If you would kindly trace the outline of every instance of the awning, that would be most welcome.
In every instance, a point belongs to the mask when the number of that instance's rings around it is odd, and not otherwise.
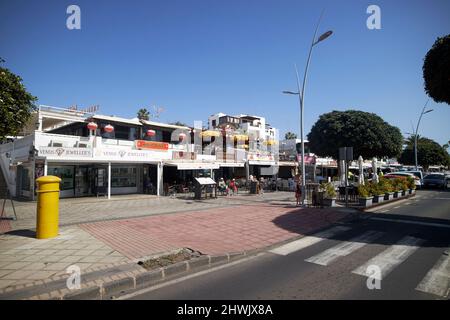
[[[242,141],[248,140],[249,138],[249,136],[248,135],[240,134],[237,134],[235,135],[232,136],[237,140]]]
[[[213,163],[177,163],[177,169],[180,170],[202,170],[219,169],[219,164]]]
[[[221,136],[221,133],[219,131],[207,130],[202,132],[199,134],[203,137],[217,137]]]
[[[245,164],[243,163],[219,163],[219,166],[222,167],[244,167]]]
[[[271,166],[276,165],[276,163],[272,161],[264,161],[250,160],[249,163],[251,165],[256,165]]]

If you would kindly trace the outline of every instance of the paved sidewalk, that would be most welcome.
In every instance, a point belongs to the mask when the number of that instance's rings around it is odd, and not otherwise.
[[[194,201],[166,198],[124,198],[114,201],[94,201],[87,203],[73,201],[61,202],[61,219],[64,226],[60,227],[60,235],[55,239],[39,240],[34,238],[34,216],[25,217],[33,206],[29,203],[18,205],[19,221],[6,221],[13,225],[13,230],[0,235],[0,291],[44,282],[48,278],[56,276],[67,275],[66,268],[76,263],[84,272],[112,265],[187,247],[208,254],[218,254],[256,249],[268,246],[306,234],[325,227],[347,217],[350,211],[339,209],[314,209],[294,207],[291,193],[273,193],[260,196],[245,196],[227,197],[205,201]],[[96,222],[85,222],[91,220]]]
[[[39,240],[34,238],[34,233],[30,231],[23,231],[0,235],[0,290],[12,285],[16,286],[31,283],[38,280],[42,281],[50,277],[66,274],[66,268],[71,265],[76,264],[83,271],[100,267],[110,264],[127,260],[127,258],[103,242],[97,239],[77,226],[65,227],[60,229],[60,234],[57,238]]]
[[[293,201],[294,197],[292,192],[277,192],[273,193],[267,193],[262,196],[243,194],[235,196],[221,196],[216,199],[209,199],[200,201],[183,199],[184,198],[160,197],[149,195],[124,195],[112,196],[111,200],[104,198],[87,197],[83,198],[68,198],[60,200],[59,209],[59,218],[60,226],[71,225],[87,222],[99,221],[137,217],[159,214],[187,211],[193,211],[237,205],[249,202],[265,202],[274,200]],[[15,230],[28,229],[35,228],[36,222],[36,201],[14,201],[16,212],[18,217],[17,221],[7,220],[0,220],[0,233]],[[6,216],[11,217],[14,215],[8,201],[5,210]]]
[[[349,213],[332,209],[302,209],[291,206],[266,204],[253,204],[168,215],[163,215],[123,220],[83,224],[80,227],[129,258],[137,258],[163,250],[169,250],[174,248],[187,247],[205,254],[217,254],[251,250],[267,246],[314,231],[336,222],[346,217]]]

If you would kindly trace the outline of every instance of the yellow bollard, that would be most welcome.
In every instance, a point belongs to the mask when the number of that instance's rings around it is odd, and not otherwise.
[[[37,205],[37,214],[36,237],[38,239],[44,239],[56,237],[58,234],[59,212],[59,184],[61,180],[59,177],[53,176],[43,176],[35,180],[38,184],[38,188],[37,192],[38,196]]]

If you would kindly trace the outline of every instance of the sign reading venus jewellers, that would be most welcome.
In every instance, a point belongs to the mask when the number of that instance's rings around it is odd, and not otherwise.
[[[171,159],[169,152],[164,152],[141,150],[126,150],[100,149],[96,149],[94,157],[98,159],[113,160],[139,161],[152,160],[164,160]]]
[[[83,148],[74,148],[54,147],[39,147],[39,156],[44,156],[48,158],[66,159],[67,158],[78,158],[76,159],[83,158],[92,158],[92,151],[91,149]]]
[[[60,160],[87,160],[91,159],[96,160],[103,160],[108,161],[114,160],[118,161],[122,160],[127,161],[133,161],[164,160],[171,159],[171,154],[167,152],[139,150],[111,149],[95,149],[94,154],[91,148],[76,148],[54,147],[39,147],[39,156],[46,157],[51,160],[59,159]]]

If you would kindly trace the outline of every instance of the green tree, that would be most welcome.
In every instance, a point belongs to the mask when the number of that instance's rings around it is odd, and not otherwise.
[[[418,165],[423,166],[427,170],[430,165],[442,165],[446,166],[450,165],[450,156],[444,147],[443,147],[438,143],[430,139],[423,137],[418,137],[417,146],[417,151]],[[399,160],[400,163],[408,165],[415,165],[414,138],[413,137],[407,141],[407,144],[400,157]]]
[[[423,69],[424,87],[427,94],[437,103],[444,102],[450,105],[450,34],[443,37],[438,38],[426,55],[424,59]]]
[[[35,102],[37,98],[28,93],[22,82],[22,78],[20,76],[16,75],[6,68],[0,67],[0,140],[4,139],[8,136],[13,136],[18,135],[20,131],[27,123],[30,120],[32,112],[36,110]],[[4,60],[0,58],[0,63],[4,63]]]
[[[354,153],[355,157],[360,155],[364,158],[380,157],[395,157],[401,154],[403,138],[399,129],[390,125],[377,115],[372,113],[354,110],[346,111],[334,111],[321,115],[318,120],[313,126],[308,136],[310,151],[320,156],[331,156],[337,159],[339,155],[339,148],[347,146],[354,148]]]
[[[442,146],[444,149],[448,149],[450,146],[450,140]]]
[[[293,139],[297,139],[297,134],[293,133],[289,131],[289,133],[288,131],[285,135],[285,139],[288,140]]]
[[[149,111],[145,108],[142,108],[138,110],[137,115],[138,119],[141,120],[146,120],[148,121],[150,117],[150,115]]]
[[[183,126],[188,127],[188,125],[182,122],[178,121],[174,122],[170,123],[170,124],[179,126]]]

